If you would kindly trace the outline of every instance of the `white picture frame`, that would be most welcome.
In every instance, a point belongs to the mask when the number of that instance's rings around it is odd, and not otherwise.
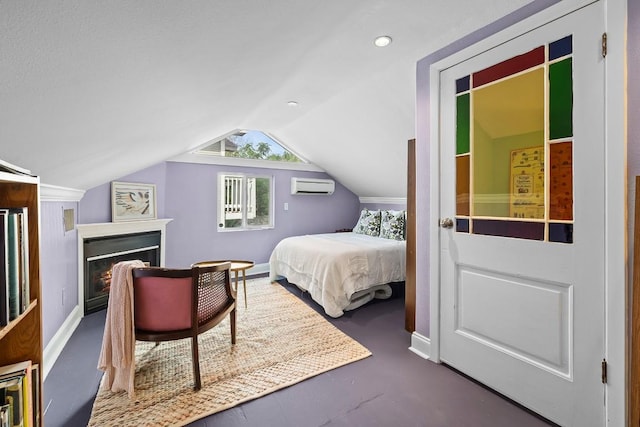
[[[156,188],[155,184],[121,182],[113,181],[111,187],[112,222],[135,221],[157,219],[156,198]]]

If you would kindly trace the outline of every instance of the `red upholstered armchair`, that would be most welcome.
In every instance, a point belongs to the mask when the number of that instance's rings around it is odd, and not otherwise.
[[[188,338],[192,338],[192,352],[194,379],[194,389],[198,391],[201,387],[198,346],[198,335],[212,328],[230,314],[231,334],[232,345],[236,343],[236,293],[230,283],[230,262],[201,267],[195,266],[189,269],[169,269],[153,267],[133,269],[134,309],[135,340],[157,342]]]

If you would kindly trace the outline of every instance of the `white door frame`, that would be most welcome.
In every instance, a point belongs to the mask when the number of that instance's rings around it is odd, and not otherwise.
[[[605,8],[605,25],[607,29],[608,49],[605,65],[605,145],[606,149],[605,172],[605,236],[605,330],[606,337],[605,352],[608,364],[608,383],[605,393],[605,414],[608,426],[626,426],[627,412],[627,361],[626,357],[628,332],[627,323],[627,231],[626,90],[627,0],[602,0]],[[594,0],[564,0],[430,66],[430,176],[429,227],[438,227],[440,212],[440,167],[439,163],[440,119],[440,72],[469,58],[594,2]],[[432,232],[429,243],[430,350],[429,358],[436,363],[440,363],[440,251],[439,232]],[[594,33],[594,43],[598,42],[600,35]],[[597,367],[594,367],[594,375],[598,375]]]

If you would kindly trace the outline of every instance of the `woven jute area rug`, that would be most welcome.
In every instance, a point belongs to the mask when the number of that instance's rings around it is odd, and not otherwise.
[[[199,342],[202,389],[196,393],[193,389],[193,380],[190,339],[164,342],[157,346],[152,343],[136,342],[135,400],[123,392],[115,393],[99,388],[88,426],[182,426],[201,418],[273,392],[330,370],[370,356],[367,349],[343,333],[280,285],[271,283],[265,278],[247,281],[248,308],[239,302],[237,312],[237,343],[232,347],[230,339],[230,327],[228,318],[213,329],[200,335]]]

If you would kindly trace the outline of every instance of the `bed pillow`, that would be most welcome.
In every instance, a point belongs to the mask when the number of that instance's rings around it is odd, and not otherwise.
[[[381,234],[380,233],[381,215],[379,210],[371,211],[366,208],[361,211],[360,216],[356,225],[353,229],[353,232],[367,235],[377,237]]]
[[[405,229],[406,219],[405,211],[383,210],[381,213],[380,237],[395,240],[405,240]]]

